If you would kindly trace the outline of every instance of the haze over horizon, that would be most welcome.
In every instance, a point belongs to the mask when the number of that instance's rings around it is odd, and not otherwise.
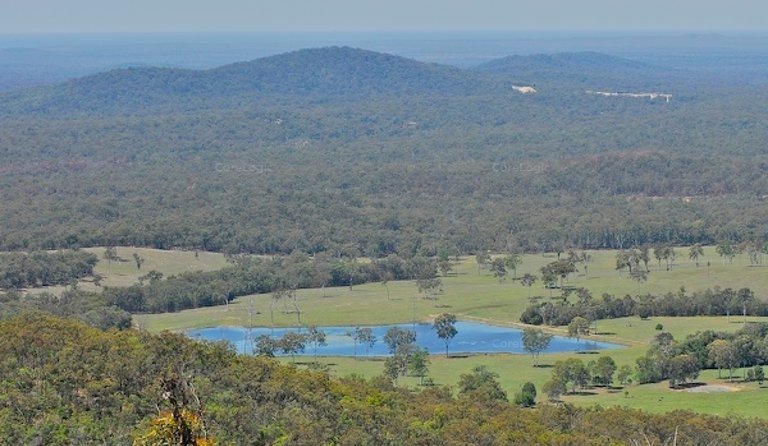
[[[459,0],[423,0],[416,3],[403,0],[393,0],[389,2],[363,2],[351,0],[333,0],[314,2],[304,0],[268,1],[225,0],[213,4],[199,0],[166,0],[161,3],[145,0],[126,2],[83,0],[60,2],[52,0],[3,0],[7,4],[0,19],[0,34],[29,33],[182,32],[236,32],[287,31],[322,32],[353,31],[570,31],[763,31],[767,30],[768,4],[754,0],[733,0],[727,6],[716,0],[682,0],[672,3],[659,0],[636,2],[601,0],[585,0],[578,3],[566,0],[515,1],[481,0],[470,3]]]

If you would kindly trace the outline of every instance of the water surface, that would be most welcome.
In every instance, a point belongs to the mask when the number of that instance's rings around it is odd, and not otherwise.
[[[436,334],[430,324],[399,324],[370,327],[378,341],[370,348],[355,344],[350,334],[356,328],[352,326],[320,327],[325,332],[327,345],[318,347],[317,354],[327,356],[385,356],[389,353],[382,339],[389,328],[395,326],[416,331],[416,344],[434,354],[445,353],[445,344]],[[479,323],[461,321],[456,323],[457,335],[449,342],[449,352],[453,354],[466,353],[526,353],[522,346],[521,330],[513,328],[488,325]],[[190,330],[185,333],[192,338],[211,341],[225,340],[233,344],[239,353],[252,353],[252,339],[262,334],[268,334],[278,338],[290,331],[302,331],[306,332],[306,328],[277,328],[273,329],[261,327],[250,329],[239,327],[215,327]],[[579,340],[556,336],[552,340],[546,353],[576,351],[611,349],[622,347],[620,345],[589,340]],[[303,355],[314,355],[314,347],[309,343]]]

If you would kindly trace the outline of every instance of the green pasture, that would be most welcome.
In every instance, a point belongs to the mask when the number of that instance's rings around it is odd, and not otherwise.
[[[461,258],[454,273],[442,278],[445,291],[435,300],[422,299],[413,281],[390,282],[387,286],[377,283],[348,287],[300,290],[298,296],[302,325],[368,325],[430,320],[436,313],[451,312],[464,319],[507,325],[518,325],[519,315],[529,303],[529,295],[556,299],[560,290],[548,290],[539,282],[529,289],[513,279],[513,270],[501,283],[486,271],[478,269],[474,257]],[[615,251],[591,251],[592,259],[587,272],[582,267],[565,282],[567,286],[587,288],[596,296],[606,293],[621,295],[628,294],[677,292],[682,287],[690,291],[715,287],[751,287],[759,298],[768,298],[768,269],[762,266],[750,266],[745,258],[736,258],[733,263],[723,262],[709,246],[698,267],[688,259],[688,248],[677,248],[678,257],[669,270],[652,259],[648,281],[639,284],[615,270]],[[608,389],[590,389],[582,395],[564,397],[565,401],[584,405],[625,406],[659,412],[677,409],[686,409],[719,415],[768,416],[768,409],[762,404],[768,392],[755,384],[728,383],[718,378],[716,372],[706,370],[698,380],[703,383],[729,385],[727,392],[697,392],[670,390],[666,383]],[[236,298],[230,305],[182,311],[178,313],[136,316],[138,325],[152,331],[173,330],[222,325],[245,326],[249,324],[248,308],[255,309],[253,324],[257,326],[289,326],[299,324],[298,318],[292,307],[282,304],[270,309],[270,295],[256,295]],[[544,367],[532,367],[530,356],[506,354],[446,358],[442,355],[432,356],[429,375],[437,385],[455,385],[462,373],[469,373],[476,365],[484,365],[498,374],[502,386],[511,395],[527,381],[531,381],[540,389],[551,373],[550,366],[557,361],[574,355],[586,361],[598,358],[599,354],[579,354],[575,352],[543,355]],[[625,348],[608,352],[619,365],[631,364],[645,351],[659,324],[678,339],[702,329],[735,330],[743,325],[742,317],[736,315],[729,317],[653,318],[649,320],[630,318],[598,321],[599,339],[624,344]],[[142,270],[156,269],[167,274],[194,269],[214,269],[225,265],[224,257],[208,253],[167,253],[142,250],[140,254],[148,259]],[[354,373],[369,377],[382,373],[383,361],[369,358],[332,358],[319,358],[332,373],[342,376]],[[132,263],[113,264],[111,273],[102,259],[97,269],[115,283],[126,284],[139,276]],[[526,254],[516,277],[529,273],[539,275],[539,267],[557,259],[555,254]],[[402,378],[400,384],[417,386],[417,378]],[[130,256],[131,248],[118,248],[122,257]],[[748,321],[768,321],[768,318],[748,317]],[[557,334],[566,334],[563,328],[548,329]]]

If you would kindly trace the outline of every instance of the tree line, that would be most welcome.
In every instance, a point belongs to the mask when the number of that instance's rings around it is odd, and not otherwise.
[[[734,289],[717,287],[701,291],[689,292],[682,288],[677,292],[670,292],[659,295],[646,294],[634,296],[628,294],[621,298],[607,293],[598,298],[593,297],[587,289],[583,288],[568,290],[560,297],[541,302],[542,298],[531,298],[534,302],[525,309],[520,318],[521,323],[536,325],[567,326],[576,318],[582,318],[592,322],[600,320],[636,316],[645,319],[655,316],[714,316],[738,314],[745,318],[747,315],[762,316],[768,315],[768,303],[756,298],[754,292],[748,288]]]
[[[87,252],[78,250],[61,250],[56,252],[36,251],[28,253],[21,252],[5,253],[0,253],[0,289],[15,289],[50,286],[55,285],[65,285],[82,278],[93,275],[93,269],[98,261],[98,256]]]
[[[310,256],[298,252],[288,256],[276,256],[267,258],[239,255],[230,257],[231,264],[220,270],[209,272],[189,272],[166,278],[154,270],[143,276],[140,283],[127,287],[108,287],[103,290],[104,299],[110,304],[132,313],[151,313],[180,311],[184,309],[226,304],[238,296],[260,293],[275,293],[280,296],[286,295],[290,300],[298,289],[309,288],[324,288],[328,286],[353,286],[364,283],[380,282],[386,285],[389,280],[412,280],[423,281],[423,286],[429,288],[437,275],[438,265],[450,261],[423,257],[401,258],[395,255],[369,261],[333,258],[323,255]]]
[[[718,369],[718,377],[723,377],[723,371],[727,372],[728,380],[734,380],[734,369],[744,368],[744,372],[739,379],[743,381],[757,381],[762,382],[765,378],[763,366],[768,364],[768,324],[760,323],[745,323],[743,327],[734,333],[718,332],[711,330],[699,331],[678,342],[670,333],[662,332],[655,336],[654,340],[645,355],[636,360],[635,376],[639,383],[657,382],[668,379],[671,387],[683,384],[697,377],[700,371],[706,369]]]

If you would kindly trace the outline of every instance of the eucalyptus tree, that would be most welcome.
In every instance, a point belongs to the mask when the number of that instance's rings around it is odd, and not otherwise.
[[[507,256],[503,258],[504,265],[508,270],[512,270],[514,274],[513,275],[513,280],[517,280],[517,272],[518,268],[522,263],[522,256],[514,253]]]
[[[520,281],[521,285],[528,287],[529,292],[528,294],[529,299],[531,295],[531,288],[535,282],[536,282],[537,278],[536,276],[529,273],[525,273],[521,278]]]
[[[450,341],[455,337],[458,332],[455,326],[457,319],[455,315],[448,313],[443,313],[436,317],[433,323],[433,328],[436,332],[437,336],[445,343],[446,358],[449,356],[448,351]]]
[[[507,275],[506,263],[505,265],[504,259],[500,258],[495,258],[491,263],[490,269],[494,277],[501,283]]]
[[[314,361],[317,362],[317,351],[319,347],[327,345],[326,340],[326,336],[325,332],[314,325],[313,325],[308,328],[306,335],[307,340],[313,347],[313,351]]]
[[[525,328],[522,333],[522,345],[524,350],[529,353],[532,357],[533,366],[536,367],[538,364],[538,358],[541,352],[545,351],[549,346],[553,337],[553,335],[544,332],[543,330],[534,328]]]
[[[689,252],[689,259],[695,262],[697,269],[699,266],[699,259],[704,256],[704,253],[702,245],[698,243],[690,247]]]

